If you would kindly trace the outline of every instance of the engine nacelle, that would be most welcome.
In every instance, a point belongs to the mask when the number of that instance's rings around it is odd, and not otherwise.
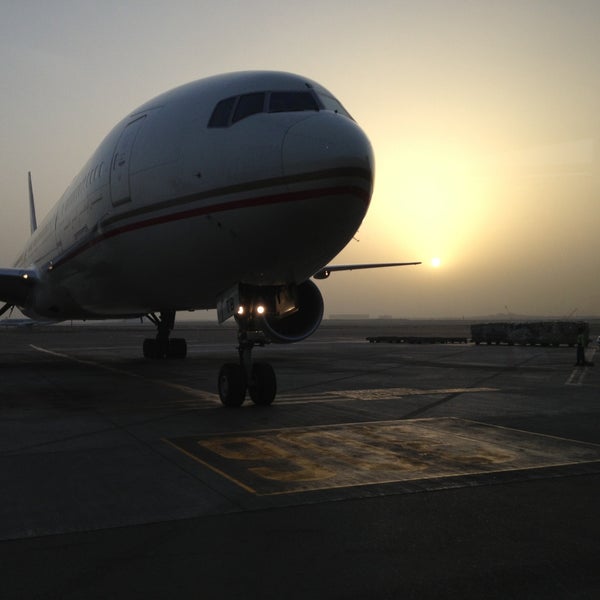
[[[262,319],[262,329],[269,340],[275,343],[291,343],[300,341],[312,335],[320,325],[324,311],[324,305],[322,296],[318,288],[312,281],[308,280],[295,288],[295,310],[281,316],[275,316],[268,313]]]

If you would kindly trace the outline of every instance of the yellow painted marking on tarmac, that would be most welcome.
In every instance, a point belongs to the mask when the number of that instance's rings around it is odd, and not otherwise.
[[[191,452],[188,451],[184,448],[165,438],[162,438],[162,441],[202,465],[208,468],[238,486],[253,494],[258,493],[254,489],[240,481],[232,477],[226,472],[218,468],[214,465],[201,459],[201,458]]]
[[[310,491],[465,476],[478,476],[501,472],[523,471],[551,467],[600,462],[600,446],[454,418],[402,420],[255,431],[244,433],[226,433],[168,440],[171,445],[245,490],[258,495],[277,495]]]
[[[88,366],[90,366],[108,371],[117,374],[140,379],[168,387],[200,399],[221,404],[217,394],[195,389],[191,387],[161,379],[148,378],[140,374],[110,366],[99,362],[80,358],[31,344],[30,347],[40,352]]]
[[[258,460],[273,463],[269,466],[261,466],[249,467],[250,471],[265,479],[280,481],[316,481],[326,479],[335,475],[335,472],[322,466],[318,463],[291,451],[283,445],[277,443],[277,440],[273,441],[258,437],[238,436],[237,437],[215,438],[197,441],[198,445],[228,460],[241,461],[254,461]]]

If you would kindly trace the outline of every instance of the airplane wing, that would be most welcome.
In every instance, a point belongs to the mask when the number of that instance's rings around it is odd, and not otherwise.
[[[313,278],[318,279],[325,279],[329,277],[332,272],[343,271],[349,271],[363,269],[368,269],[399,266],[418,265],[422,263],[419,261],[417,262],[407,262],[385,263],[364,264],[344,265],[329,265],[325,267],[313,274]]]
[[[14,305],[22,306],[26,304],[27,298],[38,281],[38,273],[33,269],[11,268],[0,268],[0,301],[4,302],[5,306],[0,309],[0,315]]]

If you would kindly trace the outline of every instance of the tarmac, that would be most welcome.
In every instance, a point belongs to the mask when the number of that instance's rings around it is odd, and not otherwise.
[[[366,337],[384,335],[467,336],[462,322],[411,324],[373,320],[356,323],[329,321],[305,342],[255,349],[255,359],[271,362],[278,376],[278,395],[272,407],[222,408],[217,395],[216,380],[220,364],[237,360],[234,328],[198,322],[178,324],[174,335],[188,339],[187,359],[152,361],[142,359],[142,338],[155,335],[152,326],[127,323],[7,328],[0,331],[0,588],[1,598],[340,598],[600,598],[600,359],[594,367],[574,367],[575,348],[457,344],[370,344]],[[586,357],[593,362],[597,347],[589,346]]]

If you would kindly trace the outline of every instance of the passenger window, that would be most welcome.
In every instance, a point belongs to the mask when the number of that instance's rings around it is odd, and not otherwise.
[[[218,103],[215,108],[208,123],[208,127],[225,127],[229,126],[230,116],[236,101],[237,97],[232,97],[223,100]]]
[[[270,95],[269,112],[284,112],[307,111],[318,111],[319,107],[315,98],[310,92],[272,92]]]
[[[264,111],[264,98],[265,94],[262,92],[260,93],[253,93],[240,96],[232,121],[232,123],[237,122],[254,114],[260,113]]]

